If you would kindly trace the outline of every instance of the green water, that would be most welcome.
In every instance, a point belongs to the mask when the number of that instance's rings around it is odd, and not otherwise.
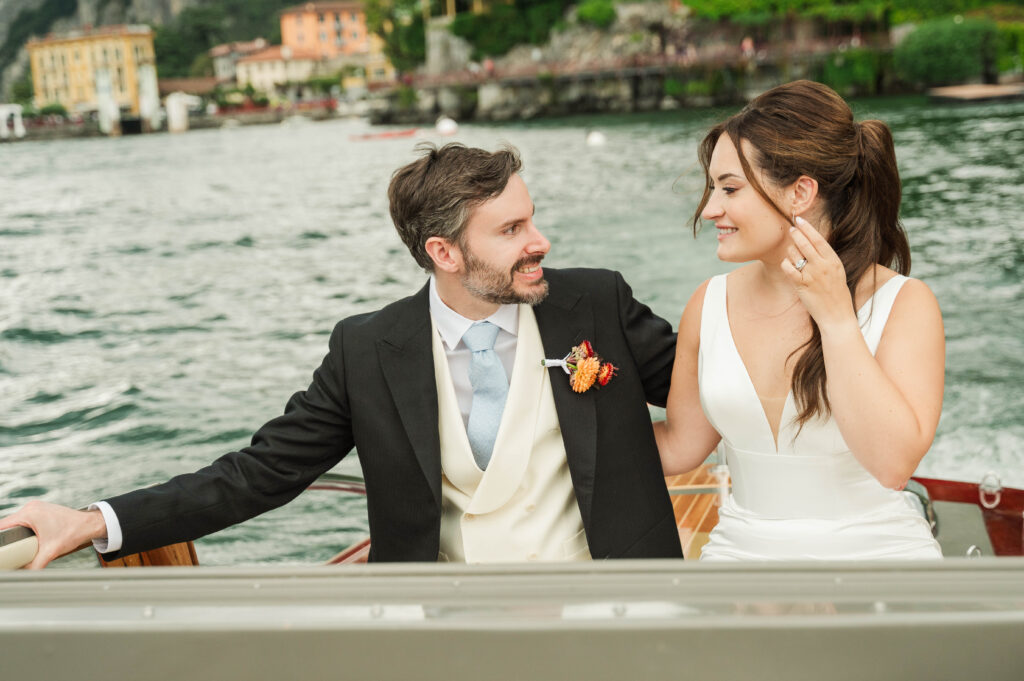
[[[253,429],[279,412],[290,394],[306,386],[336,320],[414,292],[425,280],[395,235],[387,214],[385,189],[392,170],[412,159],[415,139],[349,141],[367,128],[360,121],[196,131],[183,134],[0,145],[0,515],[35,497],[75,506],[196,468],[226,451],[246,445]],[[904,184],[904,217],[913,250],[913,275],[928,281],[943,308],[948,344],[946,397],[937,440],[918,473],[972,480],[993,469],[1007,485],[1024,486],[1024,283],[1024,102],[939,108],[919,99],[855,102],[858,117],[880,117],[893,127]],[[731,267],[717,261],[710,230],[693,239],[687,227],[702,183],[694,147],[708,126],[728,112],[719,110],[619,117],[589,117],[502,126],[463,126],[455,140],[489,149],[507,141],[521,148],[539,225],[553,243],[549,266],[588,265],[621,269],[639,297],[676,325],[684,303],[701,280]],[[310,491],[288,506],[198,542],[204,564],[309,563],[321,561],[367,532],[362,498]],[[591,148],[583,143],[588,127],[604,131],[608,144]],[[358,473],[358,462],[351,456],[337,470]],[[89,564],[85,554],[62,561],[65,566]]]

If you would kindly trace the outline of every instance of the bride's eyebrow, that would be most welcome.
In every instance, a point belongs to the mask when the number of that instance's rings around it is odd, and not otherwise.
[[[721,182],[729,178],[734,178],[742,180],[744,179],[743,177],[734,173],[727,173],[722,174],[718,176],[717,181]]]

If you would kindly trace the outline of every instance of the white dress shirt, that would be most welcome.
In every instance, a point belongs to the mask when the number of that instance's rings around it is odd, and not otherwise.
[[[499,327],[494,349],[503,365],[507,379],[511,375],[516,353],[517,341],[519,308],[517,304],[509,304],[501,305],[498,310],[484,320],[470,320],[448,307],[441,299],[437,291],[435,279],[431,275],[429,287],[430,314],[443,342],[459,408],[463,418],[464,424],[468,424],[469,415],[472,403],[472,388],[469,378],[469,370],[472,353],[461,340],[464,333],[477,321],[488,321]]]
[[[507,377],[511,375],[516,353],[519,309],[517,304],[502,304],[497,311],[484,320],[471,320],[454,311],[442,301],[437,291],[435,278],[431,275],[429,285],[429,308],[432,319],[443,342],[457,400],[464,424],[468,424],[469,415],[472,404],[472,388],[469,378],[469,366],[472,353],[461,340],[467,329],[477,321],[488,321],[499,327],[494,349],[503,365]],[[107,537],[93,540],[95,550],[104,553],[120,550],[122,543],[122,533],[118,518],[110,505],[104,501],[98,501],[87,508],[101,510],[107,529]]]

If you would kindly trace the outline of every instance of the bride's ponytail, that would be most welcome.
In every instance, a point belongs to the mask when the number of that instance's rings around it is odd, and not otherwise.
[[[857,131],[858,159],[856,172],[850,193],[851,213],[862,214],[859,218],[873,225],[877,231],[873,262],[881,263],[905,275],[910,271],[910,254],[909,245],[899,218],[899,211],[901,199],[901,183],[898,172],[892,135],[887,125],[879,120],[868,120],[855,124]]]

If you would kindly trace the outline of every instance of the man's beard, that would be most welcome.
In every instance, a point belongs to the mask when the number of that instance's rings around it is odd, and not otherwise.
[[[514,288],[514,274],[518,268],[539,265],[544,256],[535,256],[520,259],[507,273],[489,265],[482,260],[476,258],[465,245],[462,249],[465,258],[466,272],[461,283],[466,290],[480,299],[497,304],[521,304],[535,305],[541,302],[548,295],[548,283],[542,279],[533,286],[529,292],[521,293]]]

